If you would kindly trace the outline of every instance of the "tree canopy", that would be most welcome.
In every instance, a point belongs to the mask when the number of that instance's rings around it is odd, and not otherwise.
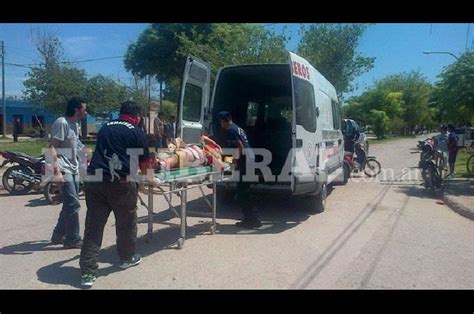
[[[469,124],[474,125],[474,52],[466,52],[455,62],[444,69],[438,76],[439,80],[436,85],[433,97],[433,104],[438,109],[440,120],[446,123],[449,122],[459,124]]]
[[[399,134],[411,134],[420,130],[432,127],[435,116],[435,110],[430,107],[430,99],[432,92],[432,86],[420,72],[410,72],[391,75],[375,82],[373,86],[366,91],[361,96],[351,98],[348,105],[344,107],[344,117],[351,118],[357,120],[364,125],[372,125],[375,120],[385,122],[378,125],[380,129],[384,132],[389,131]],[[387,118],[382,114],[379,112],[384,112]],[[385,124],[384,129],[380,127]]]
[[[60,41],[54,34],[37,32],[34,36],[33,42],[36,47],[42,61],[38,66],[32,67],[27,74],[28,78],[24,82],[24,91],[25,99],[33,105],[44,108],[55,114],[60,115],[64,113],[66,103],[68,99],[74,96],[82,96],[87,100],[88,106],[88,112],[92,114],[105,114],[118,109],[120,107],[120,103],[130,97],[131,93],[127,91],[126,87],[109,78],[102,75],[98,75],[88,78],[84,70],[74,67],[73,63],[69,62],[64,58],[62,45]]]
[[[284,35],[277,35],[267,30],[263,26],[255,24],[194,24],[168,23],[166,24],[152,24],[140,35],[136,42],[129,45],[124,62],[126,69],[142,77],[146,75],[154,75],[159,81],[164,82],[166,87],[165,94],[170,100],[176,101],[179,89],[185,58],[190,55],[200,58],[211,64],[212,68],[212,78],[216,75],[217,69],[225,65],[234,64],[283,62],[286,56],[285,47],[287,39]]]
[[[297,53],[308,61],[327,79],[334,85],[340,98],[342,98],[343,93],[352,91],[354,88],[353,82],[355,78],[373,68],[375,60],[375,57],[368,57],[356,52],[360,39],[368,25],[364,24],[314,24],[307,27],[302,26],[301,31],[302,37],[298,46]]]

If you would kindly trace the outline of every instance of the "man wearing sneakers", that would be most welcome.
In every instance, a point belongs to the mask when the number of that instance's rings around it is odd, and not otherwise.
[[[88,179],[86,183],[86,199],[87,211],[84,236],[84,241],[80,256],[81,284],[85,287],[91,287],[96,278],[97,261],[102,242],[104,228],[111,210],[113,211],[116,223],[117,248],[120,261],[119,267],[124,269],[137,265],[141,262],[141,257],[136,252],[138,183],[136,175],[139,167],[142,174],[148,173],[150,182],[152,177],[151,165],[146,135],[139,125],[139,119],[140,109],[135,102],[127,101],[121,105],[119,120],[110,121],[103,126],[97,136],[97,145],[88,169]]]
[[[246,173],[246,161],[252,162],[254,160],[255,156],[247,138],[245,131],[232,121],[232,118],[229,112],[223,111],[217,114],[221,127],[225,130],[225,134],[227,142],[227,147],[232,148],[237,148],[239,151],[239,156],[236,169],[240,172],[239,182],[237,184],[237,199],[242,209],[243,217],[241,221],[236,223],[236,226],[251,229],[258,228],[262,225],[258,217],[256,208],[252,206],[251,202],[250,183],[244,181],[243,177]]]
[[[82,242],[80,235],[80,227],[79,216],[80,204],[78,195],[79,185],[80,153],[86,148],[79,139],[79,121],[87,116],[85,99],[74,97],[67,102],[65,116],[57,119],[52,126],[51,131],[50,149],[46,154],[47,159],[52,158],[47,161],[52,163],[54,174],[53,181],[55,181],[60,188],[63,199],[62,208],[50,242],[55,245],[62,244],[65,249],[80,249]]]

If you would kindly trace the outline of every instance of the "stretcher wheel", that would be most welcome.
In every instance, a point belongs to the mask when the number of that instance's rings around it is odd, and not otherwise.
[[[178,249],[181,249],[183,247],[184,243],[184,239],[183,238],[179,238],[181,239],[178,239],[177,243],[178,247]]]

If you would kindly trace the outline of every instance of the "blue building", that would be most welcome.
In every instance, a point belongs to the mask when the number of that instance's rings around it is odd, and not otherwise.
[[[16,100],[6,99],[6,128],[7,134],[12,134],[13,128],[13,123],[14,119],[19,118],[20,122],[20,134],[23,134],[28,131],[35,128],[39,129],[40,125],[44,128],[49,132],[52,124],[55,121],[56,117],[44,110],[42,110],[31,105],[22,100]],[[3,110],[0,110],[0,132],[3,132]]]
[[[18,100],[6,99],[6,128],[7,134],[12,134],[13,130],[13,125],[14,119],[19,118],[20,122],[20,134],[31,134],[32,129],[40,129],[40,125],[45,129],[47,134],[50,134],[51,126],[58,117],[58,116],[50,113],[46,110],[38,108],[22,100]],[[88,114],[87,119],[87,130],[88,134],[97,132],[100,127],[100,120]],[[3,131],[3,110],[0,109],[0,135]],[[111,116],[115,117],[117,114],[112,112]],[[0,102],[0,108],[2,104]]]

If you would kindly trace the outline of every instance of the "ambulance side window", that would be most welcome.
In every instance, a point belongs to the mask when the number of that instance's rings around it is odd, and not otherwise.
[[[187,83],[185,89],[185,94],[183,104],[183,120],[193,122],[199,122],[201,113],[202,96],[202,88],[192,84]]]
[[[302,126],[306,131],[311,132],[316,132],[316,109],[315,100],[314,89],[311,83],[307,81],[294,76],[294,89],[295,95],[296,117],[296,124]]]

